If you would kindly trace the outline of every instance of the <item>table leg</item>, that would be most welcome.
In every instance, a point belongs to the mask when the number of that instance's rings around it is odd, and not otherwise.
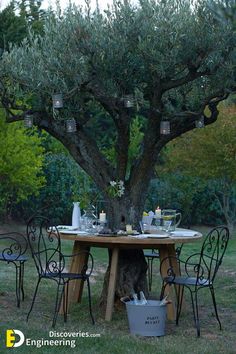
[[[80,280],[74,280],[69,283],[67,306],[67,313],[69,310],[70,303],[80,302],[82,297],[83,289],[84,282]],[[87,260],[86,259],[88,256],[85,254],[79,255],[79,254],[72,257],[69,272],[72,273],[80,273],[82,268],[84,264]],[[80,243],[75,241],[74,244],[72,254],[76,254],[79,252],[84,250],[89,251],[89,248],[84,246],[80,245]],[[62,300],[59,313],[63,315],[63,310],[64,304]],[[67,293],[67,289],[65,289],[65,294]]]
[[[116,280],[117,276],[118,258],[119,254],[119,250],[118,248],[114,248],[112,251],[112,256],[110,269],[109,282],[108,286],[107,303],[106,307],[105,320],[107,321],[111,321],[112,317],[112,313],[114,305],[115,292]]]
[[[167,318],[170,320],[175,320],[176,316],[175,315],[176,311],[175,304],[174,299],[175,301],[175,296],[173,292],[173,288],[175,287],[167,285],[165,289],[165,295],[169,294],[168,299],[172,301],[172,303],[167,306]],[[164,258],[172,256],[176,258],[175,248],[174,244],[166,245],[162,244],[159,248],[160,260],[161,263]],[[168,271],[169,266],[167,262],[162,263],[162,270],[164,274],[167,274],[167,269]],[[174,261],[172,265],[176,275],[177,273],[178,275],[178,266],[177,261]]]

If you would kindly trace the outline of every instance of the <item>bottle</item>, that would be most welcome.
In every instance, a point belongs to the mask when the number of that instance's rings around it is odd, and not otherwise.
[[[73,202],[74,207],[73,205],[72,220],[72,227],[75,228],[79,229],[81,225],[81,214],[80,205],[79,207],[80,203],[78,202]]]
[[[160,305],[158,306],[164,306],[170,303],[171,303],[171,301],[167,299],[169,294],[168,294],[160,301]]]
[[[135,305],[138,305],[139,303],[138,297],[136,293],[134,293],[133,296],[133,300]]]
[[[141,305],[143,305],[147,304],[147,301],[143,292],[144,291],[140,291],[140,301],[139,301]]]

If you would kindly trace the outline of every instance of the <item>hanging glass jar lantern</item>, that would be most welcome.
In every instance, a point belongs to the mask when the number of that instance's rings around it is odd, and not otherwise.
[[[68,119],[66,122],[66,130],[68,133],[72,133],[77,131],[76,122],[74,118],[70,118],[72,119]]]
[[[33,115],[31,114],[26,114],[24,117],[24,124],[25,128],[32,128],[33,126]]]
[[[195,121],[195,127],[198,128],[204,128],[205,126],[204,120],[204,116],[200,116],[202,117],[200,118],[199,119]]]
[[[162,135],[166,135],[170,134],[170,122],[168,121],[161,121],[160,124],[160,134]]]
[[[131,94],[127,95],[126,94],[123,98],[124,106],[127,108],[132,108],[134,105],[134,96]]]
[[[56,94],[53,94],[52,97],[53,104],[53,108],[60,109],[58,108],[63,108],[63,95],[60,93]]]

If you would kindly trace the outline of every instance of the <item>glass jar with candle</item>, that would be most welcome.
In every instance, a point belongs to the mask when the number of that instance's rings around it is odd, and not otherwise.
[[[155,211],[155,215],[154,216],[152,226],[153,224],[155,228],[159,230],[160,229],[162,228],[162,210],[158,207],[160,206],[158,206]]]
[[[63,97],[62,93],[57,93],[52,95],[53,108],[60,109],[58,108],[63,108]]]
[[[103,210],[99,215],[99,222],[105,224],[106,222],[106,214]]]

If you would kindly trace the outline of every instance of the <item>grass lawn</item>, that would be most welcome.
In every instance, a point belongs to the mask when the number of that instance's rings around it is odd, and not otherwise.
[[[82,304],[73,304],[70,310],[68,321],[65,325],[62,318],[59,317],[53,334],[64,332],[75,332],[80,333],[81,337],[74,338],[76,348],[68,346],[64,338],[64,345],[37,348],[23,344],[20,348],[12,348],[15,353],[81,353],[85,354],[100,353],[124,353],[191,354],[197,353],[202,354],[236,353],[235,344],[236,320],[236,271],[235,266],[236,252],[236,235],[231,235],[231,239],[221,268],[215,283],[215,288],[219,314],[224,330],[219,330],[217,322],[213,315],[213,309],[209,289],[203,290],[199,297],[201,337],[197,339],[191,309],[187,290],[185,294],[186,302],[186,309],[180,319],[180,323],[177,328],[173,322],[167,322],[165,337],[136,337],[130,335],[125,309],[121,309],[115,312],[111,322],[106,322],[99,307],[99,298],[103,283],[103,279],[107,263],[107,254],[106,250],[96,248],[92,249],[95,261],[95,270],[91,282],[93,307],[96,323],[92,325],[88,310],[87,292],[85,287]],[[37,278],[33,262],[29,260],[26,264],[25,271],[25,299],[19,310],[16,306],[15,289],[15,272],[11,265],[0,262],[0,353],[9,353],[10,349],[6,348],[5,341],[5,330],[10,329],[17,329],[23,332],[26,338],[30,338],[34,340],[61,339],[63,338],[50,337],[52,318],[56,288],[56,283],[47,281],[42,282],[35,305],[28,323],[25,321],[35,287]],[[154,274],[153,287],[151,295],[158,296],[160,290],[159,261],[157,260],[154,266]],[[185,245],[182,254],[188,254],[199,248],[202,241],[196,243]],[[100,335],[95,337],[82,337],[82,332]],[[67,252],[72,246],[70,242],[63,241]],[[208,231],[205,229],[197,228],[201,231]]]

